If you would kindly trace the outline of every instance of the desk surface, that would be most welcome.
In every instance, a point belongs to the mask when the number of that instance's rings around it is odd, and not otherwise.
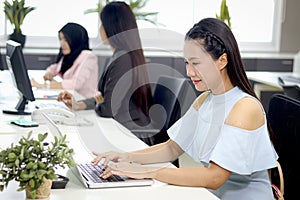
[[[271,86],[280,90],[282,90],[282,88],[278,83],[278,77],[291,75],[296,77],[300,77],[300,75],[292,72],[275,72],[257,71],[253,71],[249,72],[246,72],[247,75],[250,80],[270,86]],[[290,84],[289,82],[288,84]]]
[[[205,188],[174,186],[155,181],[155,184],[151,186],[141,187],[116,188],[104,189],[86,189],[80,182],[74,174],[68,170],[63,170],[58,173],[68,176],[70,180],[65,189],[58,189],[52,190],[50,198],[51,200],[74,199],[86,199],[90,200],[97,199],[119,199],[123,198],[137,200],[139,199],[152,200],[159,197],[159,199],[176,199],[181,200],[186,198],[191,199],[195,199],[216,200],[217,198]],[[131,151],[144,148],[147,145],[137,138],[127,129],[112,119],[98,117],[93,110],[88,111],[80,111],[75,114],[86,117],[95,124],[92,126],[72,127],[64,125],[60,125],[60,127],[67,135],[67,139],[70,140],[73,136],[74,132],[69,130],[77,129],[76,130],[83,142],[89,150],[100,151],[116,150],[119,151]],[[12,142],[16,142],[31,129],[35,135],[36,134],[42,132],[49,131],[47,127],[43,124],[36,128],[24,129],[26,128],[13,127],[11,132],[1,132],[4,129],[0,129],[0,148],[7,148]],[[25,192],[18,192],[16,191],[18,184],[17,182],[11,182],[3,192],[0,192],[0,199],[25,199]],[[0,113],[1,122],[9,126],[14,126],[6,124],[5,120],[18,117]],[[82,151],[84,147],[81,145],[73,149],[78,152]],[[27,118],[31,116],[20,116]]]

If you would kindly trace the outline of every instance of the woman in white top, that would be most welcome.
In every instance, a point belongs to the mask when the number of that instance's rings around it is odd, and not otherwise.
[[[110,161],[118,162],[105,170],[101,176],[105,179],[113,174],[124,175],[134,178],[152,178],[169,184],[208,188],[221,199],[260,199],[269,200],[274,199],[268,174],[268,169],[276,167],[277,156],[270,139],[265,113],[261,104],[257,98],[247,78],[242,61],[237,43],[231,31],[226,24],[216,18],[206,18],[195,24],[188,32],[185,38],[184,51],[187,73],[198,91],[204,91],[195,101],[187,113],[167,131],[171,139],[166,142],[140,151],[125,153],[112,152],[102,153],[94,153],[97,157],[92,161],[95,165],[104,158],[103,168]],[[204,167],[192,168],[147,168],[131,163],[139,163],[144,164],[173,161],[186,151],[195,161],[204,163]]]

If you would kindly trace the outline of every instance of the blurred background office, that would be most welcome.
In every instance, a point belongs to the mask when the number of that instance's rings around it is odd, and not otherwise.
[[[255,0],[249,1],[227,0],[233,32],[238,41],[246,71],[293,72],[294,57],[300,49],[300,25],[298,20],[300,16],[300,1],[296,0]],[[48,1],[26,0],[25,5],[36,8],[27,15],[22,26],[22,33],[27,36],[24,51],[25,61],[29,69],[44,69],[50,64],[55,62],[59,47],[59,42],[57,38],[57,29],[70,21],[81,24],[87,29],[90,39],[90,47],[98,57],[99,72],[100,76],[108,59],[112,53],[109,48],[100,42],[98,31],[100,23],[97,12],[85,13],[90,9],[96,9],[98,3],[105,4],[105,0],[79,0],[75,2],[71,0],[60,1],[56,0]],[[146,3],[143,7],[138,9],[139,12],[156,13],[155,15],[150,15],[147,20],[138,20],[142,44],[144,49],[147,63],[164,66],[169,69],[163,75],[187,77],[182,56],[183,37],[188,27],[205,17],[216,17],[220,12],[220,7],[222,0],[188,0],[184,1],[174,0],[157,1],[153,0],[136,0],[142,4]],[[14,29],[3,12],[0,12],[0,52],[2,52],[2,65],[6,69],[5,57],[5,42]],[[270,95],[265,91],[261,96],[266,109]],[[4,7],[4,0],[0,0],[0,7]],[[151,77],[157,77],[156,73]],[[158,81],[154,78],[154,82]]]
[[[299,18],[299,12],[300,2],[296,0],[267,0],[263,1],[257,0],[248,1],[230,0],[226,0],[230,13],[232,25],[232,29],[238,41],[243,52],[295,52],[299,50],[300,42],[298,38],[300,31],[299,22],[294,19]],[[73,21],[83,25],[88,31],[89,35],[92,39],[92,48],[96,47],[100,49],[105,47],[96,39],[98,36],[98,26],[94,25],[100,23],[96,13],[84,14],[89,9],[96,8],[98,2],[103,3],[103,0],[79,0],[75,2],[71,0],[58,1],[58,0],[45,1],[31,0],[25,0],[26,6],[31,6],[36,8],[25,19],[22,29],[23,34],[27,35],[26,44],[26,48],[46,48],[50,49],[59,47],[59,43],[56,39],[57,35],[57,28],[61,27],[69,21]],[[158,34],[161,36],[148,38],[146,34],[142,39],[146,46],[154,47],[164,41],[160,46],[170,50],[181,51],[181,44],[175,44],[171,42],[178,34],[183,35],[190,26],[204,17],[215,17],[220,9],[221,0],[190,0],[182,1],[167,0],[161,1],[147,0],[145,6],[139,10],[142,12],[157,12],[158,14],[152,17],[157,23],[157,25],[141,19],[138,23],[140,29],[152,29],[151,34]],[[0,45],[3,47],[6,36],[12,32],[12,26],[5,18],[4,12],[0,12],[0,37],[1,35]],[[3,7],[4,0],[0,0],[0,7]],[[169,30],[166,34],[158,29]],[[145,30],[145,34],[150,32]],[[169,8],[172,4],[172,9]],[[172,36],[169,35],[174,32]]]

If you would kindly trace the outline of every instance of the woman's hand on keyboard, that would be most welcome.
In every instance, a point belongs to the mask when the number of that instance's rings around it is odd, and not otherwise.
[[[120,163],[111,164],[109,168],[108,168],[102,173],[100,177],[105,179],[108,178],[113,175],[124,176],[126,176],[132,178],[137,179],[154,178],[156,173],[162,168],[156,167],[145,167],[140,164],[135,163],[131,162],[118,162]]]
[[[129,157],[127,153],[123,153],[111,151],[109,152],[101,153],[93,152],[93,153],[96,157],[92,160],[92,164],[97,165],[103,158],[104,160],[104,161],[102,165],[102,169],[105,169],[110,161],[114,162],[118,162],[127,161],[129,162]]]

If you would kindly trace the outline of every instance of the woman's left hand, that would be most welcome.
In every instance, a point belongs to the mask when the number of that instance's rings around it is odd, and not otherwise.
[[[155,173],[161,168],[153,167],[144,167],[140,164],[129,162],[121,162],[113,164],[112,164],[101,174],[101,178],[103,178],[105,179],[113,175],[125,176],[136,179],[155,178]]]

